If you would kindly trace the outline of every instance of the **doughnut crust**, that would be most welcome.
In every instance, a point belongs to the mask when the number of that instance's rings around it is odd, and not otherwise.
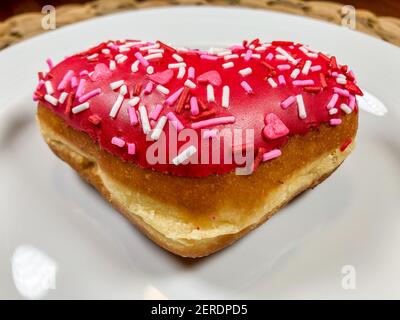
[[[86,133],[70,128],[63,119],[39,102],[37,117],[43,137],[54,153],[78,172],[86,181],[92,185],[120,212],[143,232],[148,237],[162,247],[180,256],[196,258],[209,255],[231,244],[270,218],[276,211],[302,192],[317,185],[332,173],[352,151],[358,123],[358,114],[354,112],[342,118],[343,124],[334,127],[323,124],[304,135],[290,136],[287,143],[282,147],[282,156],[273,160],[262,163],[254,173],[248,176],[239,176],[234,173],[219,175],[213,175],[203,178],[178,177],[147,169],[142,169],[133,163],[129,163],[103,150]],[[352,141],[347,147],[342,147]]]

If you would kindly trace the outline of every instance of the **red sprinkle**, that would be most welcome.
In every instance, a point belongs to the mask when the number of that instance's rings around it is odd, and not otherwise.
[[[327,88],[328,85],[327,84],[325,75],[322,73],[319,74],[320,78],[321,85],[323,88]]]
[[[344,142],[340,148],[341,153],[342,152],[346,150],[348,146],[352,143],[352,139],[350,138]]]
[[[101,117],[97,116],[99,115],[94,114],[88,117],[88,121],[95,125],[96,126],[100,124],[101,122]]]

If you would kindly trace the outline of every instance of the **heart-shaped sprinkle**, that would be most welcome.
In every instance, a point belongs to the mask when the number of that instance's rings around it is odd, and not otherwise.
[[[265,124],[266,124],[263,130],[263,133],[265,137],[272,140],[272,139],[276,139],[285,136],[289,133],[289,129],[286,126],[280,119],[278,116],[273,113],[270,113],[266,115],[265,120]]]
[[[174,73],[173,74],[173,70],[169,69],[167,69],[167,70],[149,75],[149,79],[156,83],[163,85],[167,84],[172,78]]]
[[[95,81],[105,79],[109,79],[107,78],[111,77],[112,73],[106,65],[102,63],[100,63],[96,65],[93,73],[91,76],[91,80]]]
[[[208,83],[214,86],[220,86],[222,82],[222,80],[220,75],[216,70],[213,70],[206,72],[198,76],[197,81],[201,83]]]

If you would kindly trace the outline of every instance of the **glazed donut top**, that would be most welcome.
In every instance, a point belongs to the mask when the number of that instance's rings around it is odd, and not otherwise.
[[[231,154],[249,152],[253,153],[255,160],[253,166],[254,171],[260,161],[268,161],[281,155],[280,147],[293,135],[305,134],[325,122],[333,126],[340,125],[342,116],[357,110],[355,95],[363,95],[356,84],[353,72],[345,65],[339,65],[335,57],[315,51],[301,44],[284,41],[265,43],[257,39],[223,49],[213,48],[207,51],[184,48],[175,48],[160,41],[152,42],[135,40],[113,41],[104,42],[95,47],[67,58],[54,67],[51,59],[46,60],[50,69],[47,73],[39,72],[39,83],[33,95],[35,101],[40,101],[63,119],[73,128],[87,133],[105,150],[138,166],[180,176],[197,177],[227,173],[242,165],[233,155],[231,161],[226,161],[226,140],[229,145]],[[157,157],[158,161],[149,160],[149,150]],[[226,138],[225,132],[235,132],[230,139]],[[254,135],[254,143],[245,137]],[[160,156],[164,146],[165,157]],[[217,140],[217,148],[211,146]]]

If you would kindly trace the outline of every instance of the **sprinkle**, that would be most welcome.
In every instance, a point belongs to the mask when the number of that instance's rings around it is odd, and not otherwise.
[[[165,100],[165,104],[166,104],[170,106],[174,104],[181,94],[184,89],[183,87],[181,88],[176,91]]]
[[[129,143],[127,144],[128,154],[133,155],[136,153],[136,147],[135,143]]]
[[[291,67],[289,64],[280,64],[282,65],[277,65],[278,70],[283,71],[289,70]]]
[[[84,102],[87,100],[88,100],[93,97],[101,93],[101,89],[99,88],[97,88],[85,94],[80,97],[79,98],[79,102],[83,103]]]
[[[142,84],[138,83],[136,83],[134,89],[134,93],[133,93],[135,96],[139,96],[142,90]]]
[[[134,126],[138,124],[138,120],[137,116],[136,111],[133,107],[129,107],[128,110],[128,112],[130,124]]]
[[[213,102],[215,101],[214,90],[213,86],[210,84],[208,84],[207,87],[207,101],[209,102]]]
[[[252,69],[249,67],[239,70],[239,74],[243,76],[244,77],[251,74],[252,73]]]
[[[149,49],[148,52],[149,54],[154,53],[164,53],[164,49],[160,49],[157,48],[153,49]]]
[[[101,50],[102,53],[108,55],[106,54],[110,54],[110,50],[106,48]]]
[[[283,61],[287,61],[288,60],[287,57],[286,57],[283,55],[277,54],[276,56],[275,54],[275,59]]]
[[[119,92],[120,95],[125,96],[128,92],[127,86],[125,84],[121,86]]]
[[[277,149],[274,149],[270,151],[263,154],[262,161],[264,161],[264,162],[278,157],[281,156],[282,153],[281,150]]]
[[[125,55],[122,56],[118,59],[115,61],[119,64],[121,64],[126,61],[128,57]]]
[[[296,65],[297,63],[297,62],[290,54],[280,47],[277,47],[276,50],[278,52],[287,58],[292,64]]]
[[[151,75],[152,74],[154,73],[154,67],[152,66],[148,66],[146,70],[147,74]]]
[[[182,62],[178,63],[172,63],[168,64],[168,69],[177,69],[181,67],[186,67],[186,63]]]
[[[350,94],[349,101],[349,106],[353,111],[355,107],[355,103],[356,101],[355,96],[351,95]]]
[[[295,86],[309,86],[314,85],[314,81],[312,80],[295,80],[291,83]]]
[[[60,104],[63,104],[65,101],[68,95],[68,93],[66,92],[62,92],[60,95],[58,100]]]
[[[144,59],[148,60],[147,61],[156,59],[164,57],[163,56],[163,54],[161,53],[152,53],[154,54],[150,54],[146,56],[144,56]]]
[[[323,88],[327,88],[327,84],[325,76],[323,73],[321,73],[319,74],[321,85]]]
[[[194,79],[195,77],[195,71],[194,67],[189,67],[188,70],[188,78],[190,79]]]
[[[335,93],[334,95],[333,93],[333,95],[327,106],[327,108],[328,110],[334,107],[335,107],[336,104],[338,100],[339,96],[339,95]]]
[[[206,54],[202,54],[201,56],[200,54],[200,58],[204,60],[207,60],[214,61],[218,59],[218,57],[216,56]]]
[[[181,112],[185,106],[190,90],[188,87],[185,87],[177,103],[176,110],[175,108],[176,113],[181,113]]]
[[[348,90],[339,88],[337,87],[332,88],[334,89],[334,92],[340,95],[347,97],[351,96],[350,95]]]
[[[116,62],[114,60],[110,60],[109,65],[109,69],[112,71],[116,69]]]
[[[182,79],[184,77],[186,70],[186,68],[184,67],[180,67],[177,75],[177,79]]]
[[[98,57],[98,53],[95,53],[87,57],[88,60],[92,60],[97,58]]]
[[[179,55],[175,53],[171,56],[178,62],[183,62],[183,58]]]
[[[197,150],[194,146],[191,146],[189,147],[183,151],[172,160],[172,162],[176,165],[177,165],[181,164],[187,160],[194,154],[198,151]]]
[[[276,82],[275,82],[273,78],[269,77],[267,80],[270,85],[272,88],[276,88],[278,86]]]
[[[312,63],[310,60],[307,60],[304,65],[302,71],[301,71],[303,75],[308,75],[309,71],[311,67]]]
[[[307,117],[307,113],[306,112],[304,103],[303,98],[301,94],[297,95],[296,97],[298,109],[299,118],[301,119],[305,119]]]
[[[145,67],[147,67],[149,64],[149,62],[145,59],[144,58],[140,52],[136,52],[134,55],[137,59],[139,62],[140,63]]]
[[[139,103],[140,99],[140,98],[136,96],[132,97],[128,102],[128,104],[132,107],[136,106]]]
[[[76,76],[72,76],[71,79],[71,88],[73,88],[73,89],[77,87],[78,83],[77,77]]]
[[[239,55],[235,54],[228,54],[230,55],[226,55],[224,56],[224,60],[228,60],[235,59],[239,58]]]
[[[64,90],[67,84],[70,80],[74,74],[74,71],[70,70],[68,70],[65,74],[63,78],[59,84],[57,88],[59,90]]]
[[[232,51],[230,50],[225,50],[227,51],[222,51],[217,53],[217,56],[223,57],[224,56],[232,54]]]
[[[337,118],[334,118],[330,119],[330,125],[335,126],[340,125],[342,122],[342,120]]]
[[[166,116],[167,116],[168,119],[172,124],[178,132],[181,131],[184,127],[180,120],[179,120],[173,112],[168,112]]]
[[[224,87],[223,85],[222,100],[222,107],[228,108],[229,106],[230,94],[230,90],[229,86],[225,85]]]
[[[337,108],[332,108],[330,109],[329,109],[328,113],[331,115],[337,114],[338,110]]]
[[[165,116],[160,117],[160,118],[152,132],[151,137],[152,140],[158,140],[160,136],[167,121],[167,117]]]
[[[124,147],[125,143],[125,141],[118,137],[114,136],[111,141],[112,144],[117,146],[120,147]]]
[[[46,94],[44,97],[45,100],[51,104],[55,106],[59,103],[58,102],[57,98],[56,98],[53,96],[49,94]]]
[[[154,43],[156,44],[147,45],[149,46],[144,46],[139,48],[140,51],[147,51],[151,49],[156,49],[160,48],[160,44],[158,43]]]
[[[243,81],[240,83],[242,87],[246,92],[246,93],[251,94],[253,93],[253,89],[251,87],[246,81]]]
[[[47,94],[51,95],[52,93],[53,95],[54,91],[52,84],[48,79],[46,82],[45,80],[45,86]]]
[[[170,90],[169,92],[169,89],[161,85],[157,85],[156,88],[156,90],[165,95],[169,94]]]
[[[271,53],[268,53],[267,57],[266,55],[266,60],[271,61],[273,59],[274,55],[270,52]]]
[[[157,120],[163,108],[163,105],[159,104],[157,104],[150,114],[149,118],[152,120]]]
[[[139,111],[140,118],[142,127],[144,134],[146,134],[150,133],[151,129],[147,113],[147,110],[145,106],[141,104],[138,109]]]
[[[279,75],[278,77],[278,81],[280,85],[286,85],[286,81],[284,76],[283,75]]]
[[[296,68],[292,71],[292,72],[290,76],[292,79],[296,79],[300,72],[300,69]]]
[[[321,70],[322,69],[321,65],[317,65],[310,67],[310,71],[312,72],[316,72]]]
[[[281,102],[281,104],[280,104],[283,109],[286,109],[296,101],[296,96],[289,96],[288,98]]]
[[[234,63],[232,62],[228,62],[223,64],[222,63],[222,67],[225,69],[228,69],[233,67],[234,65]]]
[[[144,94],[146,94],[146,95],[151,93],[153,89],[154,85],[152,81],[149,81],[146,85],[144,89]]]
[[[226,116],[224,117],[214,118],[200,121],[194,122],[192,123],[191,127],[194,129],[198,129],[206,127],[219,125],[224,124],[234,123],[235,121],[235,117],[233,116]]]
[[[48,64],[49,69],[52,69],[54,65],[54,64],[51,58],[47,58],[46,60],[47,66]]]
[[[197,98],[193,96],[193,97],[190,98],[190,106],[191,114],[195,116],[199,114],[199,108]]]
[[[110,88],[113,90],[120,88],[124,83],[124,80],[120,80],[110,83]]]
[[[135,73],[139,70],[138,67],[138,66],[140,62],[141,61],[137,60],[133,63],[132,63],[131,67],[131,71],[134,73]]]
[[[187,79],[184,84],[185,86],[191,88],[191,89],[195,89],[196,88],[196,84],[190,80],[188,79]]]
[[[85,103],[80,104],[76,106],[71,109],[72,113],[75,114],[83,111],[89,108],[89,102],[85,102]]]
[[[247,50],[245,55],[244,58],[245,61],[249,61],[251,59],[252,53],[253,51],[249,49],[250,50]]]
[[[344,142],[340,148],[340,151],[343,152],[347,149],[348,146],[352,143],[352,139],[350,138]]]
[[[352,110],[349,106],[344,103],[343,102],[340,106],[341,110],[342,110],[347,114],[349,114],[353,111]]]
[[[111,118],[115,118],[115,117],[119,110],[121,106],[124,99],[124,96],[119,94],[115,102],[114,103],[110,112],[109,115]]]
[[[340,84],[344,85],[348,82],[347,81],[345,78],[341,77],[337,77],[336,80],[337,83]]]
[[[218,133],[218,129],[205,129],[203,133],[203,139],[206,139],[213,138],[217,137]]]
[[[84,79],[80,79],[76,93],[76,97],[78,97],[78,98],[82,96],[86,83],[86,80]]]
[[[90,73],[86,70],[82,70],[79,74],[79,76],[82,76],[80,77],[88,75]]]
[[[93,114],[88,117],[88,121],[94,125],[97,126],[101,123],[101,117],[95,114]]]

